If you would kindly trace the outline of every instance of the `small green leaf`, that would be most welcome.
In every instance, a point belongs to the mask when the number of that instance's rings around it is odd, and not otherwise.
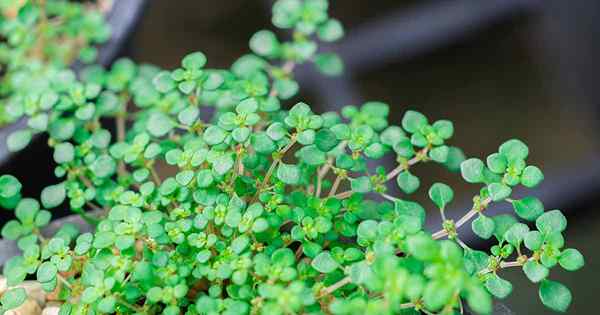
[[[37,280],[40,282],[48,282],[56,278],[56,275],[58,271],[56,266],[53,263],[49,262],[44,262],[38,267],[37,274]]]
[[[18,221],[14,220],[9,221],[3,225],[1,232],[2,237],[12,240],[16,240],[23,235],[25,231],[23,227]]]
[[[529,227],[526,225],[522,223],[518,223],[514,224],[506,231],[504,235],[504,239],[513,246],[518,247],[521,243],[529,231]]]
[[[325,153],[320,150],[314,145],[308,145],[297,151],[296,155],[300,158],[302,162],[306,163],[306,164],[315,166],[324,164],[326,161],[326,157]]]
[[[429,190],[429,197],[440,209],[444,209],[446,205],[452,201],[454,196],[454,192],[448,185],[441,183],[434,183]]]
[[[249,237],[245,235],[241,235],[233,240],[231,243],[231,247],[234,253],[239,254],[243,252],[244,250],[250,243]]]
[[[513,288],[511,283],[495,275],[493,275],[486,281],[485,286],[491,294],[500,299],[504,299],[511,293]]]
[[[419,178],[410,173],[407,169],[406,171],[401,172],[397,177],[397,183],[401,190],[407,194],[410,194],[414,192],[418,189],[420,185],[420,181]]]
[[[479,286],[474,286],[468,291],[467,302],[471,309],[478,314],[491,314],[493,310],[493,306],[492,299],[489,293],[484,289]]]
[[[433,280],[428,283],[425,288],[423,294],[423,299],[425,306],[429,309],[434,310],[438,310],[449,303],[453,297],[454,291],[452,287],[448,285],[445,281],[437,280]]]
[[[429,155],[430,158],[435,161],[439,163],[444,163],[447,161],[449,152],[449,147],[444,145],[442,146],[436,147],[430,150]]]
[[[544,280],[541,284],[539,288],[539,295],[542,302],[545,306],[555,311],[560,312],[566,312],[570,305],[572,300],[572,296],[570,291],[567,287],[560,283],[548,280]]]
[[[196,179],[198,187],[203,188],[209,187],[213,182],[214,179],[210,170],[205,169],[198,172]]]
[[[250,140],[252,145],[257,152],[262,153],[271,153],[276,150],[276,146],[273,140],[265,133],[254,133],[253,135],[252,133]]]
[[[509,187],[503,184],[499,183],[492,183],[488,185],[488,191],[493,201],[500,201],[505,199],[509,197],[512,191],[513,190]]]
[[[502,215],[498,215],[491,218],[493,219],[495,224],[494,231],[494,236],[499,240],[504,240],[504,235],[508,229],[517,222],[517,219],[513,216],[508,214],[504,214]]]
[[[531,188],[535,187],[544,179],[544,175],[543,174],[539,168],[535,166],[526,166],[521,175],[521,184],[525,186],[526,187]]]
[[[236,112],[240,114],[247,115],[253,113],[255,113],[258,109],[258,103],[255,98],[248,98],[246,99],[241,101],[236,107]]]
[[[86,304],[91,304],[97,301],[101,296],[101,292],[99,288],[92,287],[88,287],[82,292],[81,297],[81,302],[85,303]]]
[[[339,141],[336,136],[331,130],[327,129],[321,129],[315,134],[315,138],[314,142],[318,149],[324,152],[328,152],[334,148],[338,145]]]
[[[41,198],[42,205],[46,208],[53,208],[59,206],[65,200],[66,194],[65,185],[61,184],[54,185],[48,186],[42,190],[41,194]]]
[[[402,127],[408,132],[413,133],[418,132],[422,128],[428,124],[428,120],[424,115],[420,113],[415,111],[409,110],[404,114],[402,121]]]
[[[560,210],[554,210],[547,212],[540,216],[536,220],[536,226],[539,231],[546,235],[556,232],[561,232],[565,230],[567,226],[567,221],[565,217]]]
[[[266,30],[261,30],[256,33],[252,36],[250,40],[249,45],[253,52],[259,55],[264,56],[270,57],[278,55],[280,45],[278,40],[276,36],[272,31]]]
[[[524,245],[529,249],[533,251],[540,249],[543,244],[544,239],[543,238],[542,234],[538,231],[529,231],[525,236],[524,241]]]
[[[110,156],[106,154],[102,154],[90,165],[90,169],[96,177],[103,178],[109,177],[113,175],[116,171],[117,164],[115,160]]]
[[[253,223],[252,227],[252,231],[255,233],[260,233],[265,231],[269,228],[269,224],[267,220],[263,218],[259,218]]]
[[[357,231],[357,235],[359,239],[368,240],[366,241],[371,241],[375,240],[377,229],[376,231],[377,226],[377,222],[373,220],[366,220],[361,222],[358,226]]]
[[[499,148],[499,153],[503,155],[508,161],[519,160],[525,160],[529,154],[529,150],[527,146],[521,141],[517,139],[512,139],[503,143]]]
[[[358,284],[362,284],[367,282],[372,273],[370,266],[365,262],[367,261],[361,261],[351,265],[350,270],[350,275],[352,282],[353,283]]]
[[[184,170],[186,171],[179,172],[176,176],[176,180],[179,184],[183,186],[187,186],[192,180],[194,176],[194,172],[191,170]]]
[[[300,179],[300,170],[297,165],[291,164],[287,164],[281,163],[277,170],[277,178],[281,180],[283,182],[287,184],[292,185],[298,184],[298,183]]]
[[[425,222],[425,218],[426,216],[425,211],[421,205],[415,202],[407,201],[398,199],[394,204],[394,208],[400,220],[402,226],[407,232],[412,233],[416,233],[421,230]]]
[[[22,186],[20,182],[14,176],[10,175],[4,175],[0,176],[0,197],[7,199],[12,197],[20,193]]]
[[[559,260],[559,264],[566,270],[571,271],[575,271],[583,267],[585,263],[583,255],[576,249],[565,249],[561,254]]]
[[[460,166],[462,162],[466,159],[464,152],[459,148],[451,146],[449,149],[448,156],[445,163],[444,164],[446,168],[453,172],[457,172],[460,170]]]
[[[282,139],[286,136],[287,132],[283,124],[279,122],[274,122],[276,123],[273,123],[267,128],[266,133],[272,140],[277,141],[278,141]],[[326,129],[324,129],[320,131],[324,131]]]
[[[523,267],[523,270],[526,275],[532,283],[537,283],[543,280],[547,277],[549,273],[549,269],[535,261],[530,260],[525,263]]]
[[[416,258],[423,261],[427,261],[436,258],[439,254],[440,250],[440,246],[438,242],[434,241],[430,236],[423,234],[417,234],[407,237],[407,245],[408,253],[412,255]]]
[[[342,24],[338,20],[334,19],[330,19],[319,27],[317,32],[318,38],[326,42],[330,42],[335,41],[339,39],[344,36],[344,30]]]
[[[311,265],[313,268],[322,273],[329,273],[334,271],[338,268],[339,264],[336,262],[328,251],[323,251],[312,260]]]
[[[32,132],[26,128],[22,130],[16,131],[9,135],[6,141],[7,147],[9,151],[14,152],[19,151],[26,147],[30,142],[32,138]]]
[[[370,178],[366,176],[361,176],[363,177],[354,178],[350,180],[351,186],[352,191],[359,193],[367,193],[371,191],[372,189],[372,184]]]
[[[533,221],[535,220],[544,213],[544,206],[540,200],[534,197],[526,197],[520,200],[515,200],[511,203],[517,215],[522,218],[529,221]]]
[[[206,64],[207,60],[206,56],[201,52],[194,52],[185,56],[182,60],[181,64],[184,68],[189,70],[192,69],[198,69],[202,68]]]
[[[170,72],[166,71],[162,71],[155,76],[153,80],[154,87],[160,92],[163,93],[167,93],[171,91],[175,88],[175,83],[171,77],[171,76]]]
[[[0,301],[2,305],[3,310],[9,310],[14,309],[22,305],[26,301],[27,297],[27,291],[23,288],[14,288],[16,289],[11,289],[7,291],[1,296]]]
[[[483,239],[489,239],[493,234],[495,227],[495,225],[494,220],[486,216],[482,215],[481,215],[471,223],[472,228],[473,232]]]
[[[171,131],[174,127],[173,121],[166,115],[160,112],[156,112],[151,115],[146,124],[146,128],[150,134],[156,137],[161,137],[165,135]]]
[[[483,179],[483,175],[484,163],[480,160],[475,158],[471,158],[464,161],[460,164],[461,174],[464,179],[469,183],[480,183]]]
[[[333,53],[323,53],[317,54],[314,58],[314,62],[320,72],[326,75],[332,76],[336,76],[341,74],[344,70],[344,65],[341,59],[337,54]]]
[[[503,174],[506,170],[507,165],[508,163],[505,157],[502,155],[498,153],[494,153],[490,155],[489,155],[486,160],[488,168],[493,172],[497,174]]]
[[[210,145],[214,145],[219,144],[224,141],[224,140],[226,136],[226,132],[221,128],[217,126],[213,125],[206,129],[204,133],[203,138],[206,143]]]
[[[200,115],[200,110],[196,107],[192,106],[188,106],[190,107],[187,107],[178,114],[178,120],[183,124],[187,126],[192,126]]]
[[[111,296],[103,298],[99,301],[98,306],[97,305],[99,311],[103,313],[108,314],[114,313],[115,308],[116,304],[116,298],[112,296]]]

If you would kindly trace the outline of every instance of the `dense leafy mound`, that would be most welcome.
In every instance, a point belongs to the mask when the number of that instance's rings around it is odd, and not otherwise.
[[[389,106],[378,101],[344,108],[341,113],[314,114],[309,105],[301,102],[284,111],[280,102],[296,95],[299,88],[292,71],[297,64],[312,62],[326,74],[337,74],[344,68],[339,58],[330,53],[319,53],[316,40],[335,41],[344,35],[340,22],[329,17],[327,0],[278,0],[273,7],[273,24],[293,31],[292,41],[280,41],[272,31],[260,30],[249,41],[253,53],[241,57],[228,69],[207,69],[205,55],[199,52],[187,55],[173,72],[146,65],[137,65],[126,59],[116,62],[109,71],[93,65],[82,72],[79,79],[69,70],[63,68],[37,89],[29,89],[25,99],[13,95],[16,118],[28,118],[29,127],[12,135],[8,144],[13,151],[25,147],[33,133],[48,133],[60,182],[44,189],[39,200],[21,197],[21,183],[11,175],[0,176],[0,205],[15,211],[16,219],[7,223],[1,231],[4,238],[16,240],[23,253],[4,264],[4,274],[12,287],[32,275],[53,298],[63,303],[60,314],[373,314],[454,313],[462,310],[465,302],[477,313],[490,314],[493,296],[503,298],[510,294],[513,286],[498,275],[503,268],[522,267],[529,280],[540,284],[540,299],[551,309],[564,312],[572,300],[568,288],[548,279],[549,269],[558,264],[570,271],[583,266],[583,257],[576,249],[564,249],[565,217],[557,210],[547,211],[537,198],[510,199],[514,186],[536,187],[544,177],[537,166],[527,165],[528,147],[520,140],[508,140],[484,161],[475,158],[465,159],[461,150],[448,144],[455,128],[448,120],[431,121],[419,112],[407,110],[399,126],[388,123]],[[462,174],[464,180],[481,188],[462,218],[454,220],[444,214],[455,194],[447,184],[436,183],[427,190],[430,199],[441,215],[442,229],[433,233],[424,230],[425,208],[409,199],[409,195],[424,190],[414,170],[420,163],[436,163]],[[42,229],[51,220],[51,208],[68,207],[96,227],[92,233],[80,233],[75,226],[65,224],[54,236],[43,235]],[[479,237],[498,241],[488,252],[474,250],[460,240],[460,228],[468,223]],[[27,299],[25,290],[17,288],[4,293],[1,300],[3,311],[17,307]],[[486,209],[494,202],[508,202],[516,213],[487,217]],[[115,136],[106,128],[107,118],[115,118]],[[392,197],[389,183],[399,186],[402,197]],[[394,156],[395,166],[384,166],[383,156]],[[516,218],[535,223],[535,230]],[[37,124],[41,114],[48,120]]]

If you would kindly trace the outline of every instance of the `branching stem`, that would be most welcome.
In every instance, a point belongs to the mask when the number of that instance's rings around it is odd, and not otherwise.
[[[347,284],[351,283],[351,278],[348,276],[331,285],[327,287],[322,290],[320,295],[317,297],[319,298],[323,297],[332,293],[338,289],[346,285]]]

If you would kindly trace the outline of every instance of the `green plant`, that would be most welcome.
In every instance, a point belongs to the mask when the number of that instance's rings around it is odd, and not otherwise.
[[[93,62],[97,53],[93,44],[104,42],[110,35],[109,28],[104,21],[100,8],[96,5],[58,0],[0,0],[0,36],[4,39],[0,44],[0,64],[2,68],[2,76],[0,84],[0,126],[16,121],[25,114],[30,116],[29,127],[35,132],[45,132],[49,120],[47,115],[56,100],[49,85],[54,80],[62,80],[66,82],[65,88],[70,88],[68,82],[74,80],[72,72],[65,69],[77,59],[84,62]],[[26,144],[24,140],[30,137],[30,132],[25,131],[14,137],[9,144],[22,146]]]
[[[330,53],[319,53],[316,40],[335,41],[344,35],[340,22],[327,16],[328,2],[323,0],[278,0],[273,7],[273,24],[294,31],[291,41],[280,41],[272,31],[260,30],[249,41],[253,53],[239,58],[228,70],[208,69],[206,57],[198,51],[184,57],[178,70],[168,71],[122,59],[107,71],[95,65],[85,70],[78,81],[73,73],[48,81],[46,92],[55,95],[47,108],[49,145],[54,148],[55,172],[60,182],[42,190],[40,201],[20,196],[21,183],[11,175],[0,176],[0,205],[15,211],[16,219],[4,225],[2,237],[17,240],[23,254],[8,260],[3,269],[10,285],[15,285],[32,275],[62,303],[61,314],[379,314],[454,313],[463,310],[464,301],[477,313],[491,313],[492,297],[503,298],[512,292],[512,284],[498,276],[503,268],[520,267],[532,282],[539,283],[540,301],[553,310],[565,312],[571,301],[571,292],[563,285],[548,279],[549,270],[557,264],[570,271],[583,267],[583,257],[576,249],[563,249],[566,220],[559,210],[546,211],[538,198],[510,199],[513,186],[535,187],[544,179],[541,170],[526,163],[529,148],[519,140],[508,140],[484,161],[474,158],[466,159],[460,149],[447,145],[455,129],[449,120],[432,121],[416,111],[407,111],[399,125],[388,124],[389,106],[380,102],[369,102],[360,107],[346,106],[340,113],[315,114],[306,103],[298,103],[287,111],[279,103],[296,95],[299,88],[292,75],[295,65],[312,61],[325,74],[338,74],[343,68],[340,58]],[[419,203],[388,195],[388,182],[395,182],[406,196],[424,189],[414,171],[418,163],[439,163],[481,188],[473,199],[473,207],[458,221],[446,217],[444,210],[453,201],[453,190],[441,182],[431,186],[427,193],[442,217],[442,229],[434,234],[424,230],[425,210]],[[95,227],[93,233],[80,233],[74,226],[66,224],[52,237],[42,235],[41,230],[51,219],[50,209],[67,206]],[[459,228],[470,223],[477,236],[496,241],[489,251],[474,250],[460,240]],[[1,297],[3,310],[15,308],[27,299],[24,289],[11,289]],[[488,217],[485,211],[492,202],[508,202],[516,213]],[[397,166],[368,169],[367,160],[379,160],[386,155],[394,155]],[[105,118],[114,118],[116,130],[114,137],[104,126]],[[15,135],[9,148],[18,150],[26,145]],[[157,166],[168,169],[169,177],[156,171]],[[214,115],[200,110],[212,106]],[[535,223],[535,229],[517,219]],[[31,120],[36,116],[23,112]]]

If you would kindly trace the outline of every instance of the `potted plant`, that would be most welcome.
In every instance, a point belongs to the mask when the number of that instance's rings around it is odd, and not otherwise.
[[[293,71],[297,64],[312,63],[325,74],[335,75],[344,69],[336,54],[318,52],[318,41],[336,41],[344,35],[342,24],[328,15],[328,2],[323,0],[278,0],[273,7],[273,24],[294,34],[289,42],[281,40],[269,29],[256,32],[249,41],[252,53],[242,56],[228,69],[210,69],[204,54],[196,51],[184,57],[179,68],[170,71],[121,59],[108,70],[94,66],[83,71],[81,76],[52,76],[43,93],[55,95],[42,110],[49,116],[48,143],[53,149],[58,182],[43,189],[39,200],[21,196],[22,183],[10,173],[0,176],[0,205],[15,212],[16,219],[4,225],[1,236],[16,241],[21,252],[4,262],[5,289],[0,298],[3,312],[45,311],[61,314],[414,314],[455,314],[468,308],[478,314],[491,314],[493,298],[501,299],[511,294],[512,284],[500,277],[504,268],[521,268],[531,281],[539,284],[540,301],[554,311],[566,311],[571,301],[570,289],[548,278],[552,266],[575,271],[583,266],[583,257],[578,250],[564,247],[565,216],[558,210],[547,211],[536,197],[515,198],[510,195],[514,186],[536,187],[544,178],[539,168],[527,164],[529,149],[521,140],[509,139],[485,159],[465,158],[461,150],[449,145],[455,127],[447,120],[432,121],[422,114],[408,109],[399,125],[388,123],[389,106],[381,101],[346,107],[340,112],[316,113],[302,101],[284,111],[281,104],[298,93]],[[445,216],[445,209],[453,200],[453,188],[441,182],[423,188],[413,170],[423,163],[435,163],[459,172],[465,181],[478,186],[472,205],[458,221]],[[88,232],[66,222],[48,232],[52,210],[67,206],[91,227]],[[479,237],[495,241],[488,251],[473,250],[460,239],[467,224]],[[424,231],[426,208],[437,208],[442,224],[438,231]],[[488,217],[485,209],[497,201],[512,205],[511,213]],[[410,200],[409,194],[425,190],[432,202],[426,206]],[[367,166],[391,154],[397,163],[393,168]],[[35,279],[40,291],[18,285],[28,278]],[[388,193],[388,183],[396,184],[404,194],[396,197]],[[9,145],[13,150],[25,147],[18,137]],[[104,123],[115,121],[117,131],[112,135]]]

